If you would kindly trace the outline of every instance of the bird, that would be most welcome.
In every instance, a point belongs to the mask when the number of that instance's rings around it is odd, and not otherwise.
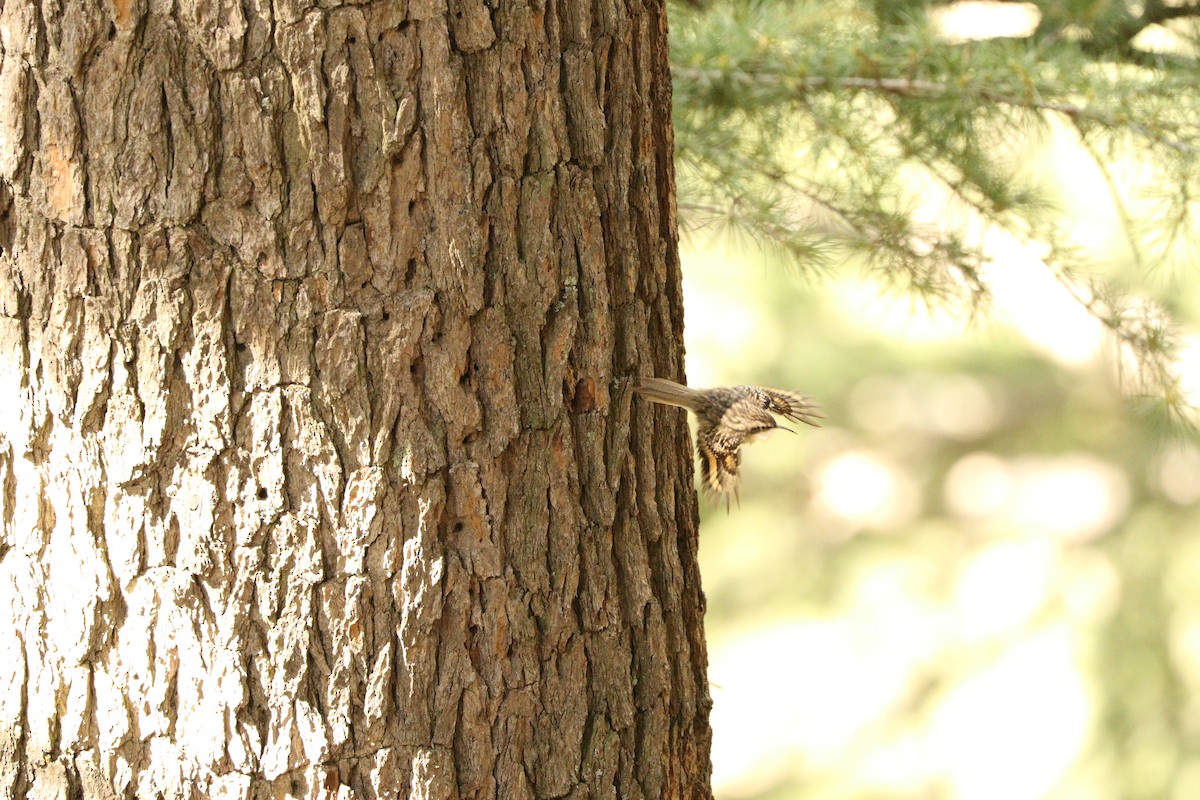
[[[730,494],[737,496],[741,446],[772,430],[781,429],[796,432],[779,424],[773,415],[779,415],[793,422],[800,422],[816,427],[823,416],[816,410],[820,407],[810,398],[798,392],[754,385],[696,389],[662,378],[647,377],[640,379],[633,391],[654,402],[688,409],[697,416],[697,456],[700,464],[703,487],[716,495],[725,497],[727,510]]]

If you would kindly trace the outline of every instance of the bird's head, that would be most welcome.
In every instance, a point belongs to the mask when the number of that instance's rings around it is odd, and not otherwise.
[[[783,430],[794,433],[792,429],[779,425],[774,417],[764,409],[758,408],[753,408],[743,417],[744,442],[748,442],[776,430]]]

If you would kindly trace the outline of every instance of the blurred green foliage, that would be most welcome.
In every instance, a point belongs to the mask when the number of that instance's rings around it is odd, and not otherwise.
[[[1200,785],[1200,449],[1189,437],[1163,438],[1147,420],[1168,419],[1175,433],[1189,424],[1200,381],[1200,339],[1191,333],[1200,305],[1193,262],[1200,183],[1195,5],[1090,0],[1021,4],[1033,21],[1023,32],[966,40],[938,15],[955,8],[938,3],[838,0],[828,3],[712,2],[675,8],[671,19],[687,313],[689,376],[695,385],[759,382],[804,390],[826,405],[829,424],[798,439],[782,434],[746,448],[739,510],[704,502],[701,552],[712,659],[715,786],[720,798],[867,800],[1199,797]]]
[[[718,797],[789,798],[1188,798],[1200,771],[1200,536],[1200,449],[1153,436],[1123,398],[1103,355],[1085,364],[1063,365],[1051,353],[1033,352],[1018,332],[981,321],[924,342],[855,319],[865,309],[826,284],[803,288],[785,273],[753,270],[730,292],[724,267],[694,253],[684,257],[690,303],[700,302],[707,323],[689,335],[690,372],[701,386],[750,380],[804,389],[827,405],[828,425],[799,439],[780,434],[745,450],[740,507],[727,514],[723,505],[704,499],[701,558],[709,609]],[[1004,471],[998,498],[959,491],[962,469],[982,460]],[[753,322],[732,340],[705,337],[733,306],[752,309]],[[978,423],[945,425],[944,412],[957,401],[982,398],[989,410]],[[830,478],[838,466],[854,459],[883,465],[889,488],[881,496],[871,473]],[[879,774],[873,762],[906,757],[913,748],[922,755],[898,775]],[[1031,752],[1046,752],[1047,739],[1065,743],[1050,765],[1028,766]],[[949,736],[977,755],[969,764],[943,742]],[[991,682],[983,697],[960,701],[979,682]],[[865,642],[859,648],[826,646],[828,638]],[[1056,776],[1053,782],[1017,779],[1027,773]],[[1032,669],[1021,653],[1033,648]],[[1040,647],[1047,636],[1062,647]]]

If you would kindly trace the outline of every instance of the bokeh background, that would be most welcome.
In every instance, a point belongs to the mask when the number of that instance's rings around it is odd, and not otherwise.
[[[683,247],[688,379],[695,386],[760,383],[802,390],[822,402],[828,418],[822,429],[774,435],[744,450],[739,508],[702,500],[701,565],[707,599],[716,797],[799,800],[1200,798],[1200,448],[1188,435],[1164,431],[1143,413],[1108,332],[1024,244],[989,233],[991,304],[983,313],[898,292],[851,259],[817,277],[797,270],[748,238],[699,228],[686,234]],[[1200,401],[1199,285],[1187,267],[1147,274],[1134,258],[1104,177],[1068,133],[1052,128],[1013,146],[1015,157],[1057,188],[1076,243],[1105,278],[1170,296],[1181,329],[1179,390]],[[928,190],[914,212],[934,221],[954,215],[949,198]]]

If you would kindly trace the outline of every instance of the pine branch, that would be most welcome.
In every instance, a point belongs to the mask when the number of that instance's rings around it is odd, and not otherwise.
[[[1075,103],[1039,99],[1035,97],[1019,97],[982,87],[970,88],[956,88],[941,82],[920,79],[852,76],[810,76],[793,77],[770,73],[752,73],[747,71],[676,67],[672,71],[676,79],[710,83],[720,80],[731,80],[746,85],[754,83],[775,88],[792,88],[801,93],[810,89],[841,88],[860,90],[874,90],[884,93],[914,98],[937,96],[971,97],[981,101],[1030,110],[1058,113],[1077,123],[1088,122],[1107,128],[1123,127],[1153,142],[1190,156],[1200,152],[1200,148],[1188,141],[1167,137],[1134,120],[1103,112]]]
[[[1127,387],[1144,388],[1167,418],[1186,423],[1194,412],[1181,390],[1173,346],[1173,321],[1157,304],[1133,300],[1107,283],[1086,276],[1088,261],[1081,251],[1057,240],[1063,212],[1046,203],[1015,167],[1032,135],[1057,116],[1075,128],[1105,180],[1136,258],[1139,275],[1154,267],[1142,260],[1151,235],[1162,234],[1169,250],[1196,238],[1200,191],[1200,104],[1192,93],[1192,70],[1164,60],[1151,72],[1129,65],[1119,50],[1073,36],[1053,44],[1025,42],[950,43],[916,17],[881,27],[853,0],[818,8],[765,1],[712,10],[703,24],[677,26],[672,51],[680,164],[680,211],[746,233],[787,253],[806,268],[825,242],[842,254],[836,261],[862,263],[889,283],[929,302],[980,304],[988,297],[986,239],[976,222],[1050,253],[1042,261],[1078,302],[1112,334]],[[1139,182],[1136,203],[1129,187],[1119,186],[1110,164],[1130,156],[1159,171],[1157,178]],[[921,225],[918,214],[927,209],[930,179],[954,212],[935,224]],[[1110,37],[1123,16],[1119,9],[1090,33]],[[1081,25],[1062,10],[1056,20],[1074,30]],[[1186,15],[1149,7],[1148,14]]]
[[[1088,137],[1086,131],[1077,125],[1075,129],[1080,143],[1091,159],[1093,164],[1099,171],[1105,183],[1119,220],[1136,267],[1140,270],[1146,269],[1146,262],[1142,255],[1141,248],[1134,234],[1134,221],[1128,210],[1127,205],[1118,187],[1112,171]]]
[[[1175,19],[1194,16],[1200,16],[1200,3],[1195,3],[1180,5],[1166,5],[1160,2],[1148,3],[1142,18],[1146,20],[1149,25]]]
[[[1167,21],[1200,15],[1200,3],[1188,3],[1181,5],[1167,5],[1159,0],[1149,0],[1140,15],[1129,17],[1117,30],[1116,35],[1119,40],[1125,43],[1129,42],[1147,27]]]

